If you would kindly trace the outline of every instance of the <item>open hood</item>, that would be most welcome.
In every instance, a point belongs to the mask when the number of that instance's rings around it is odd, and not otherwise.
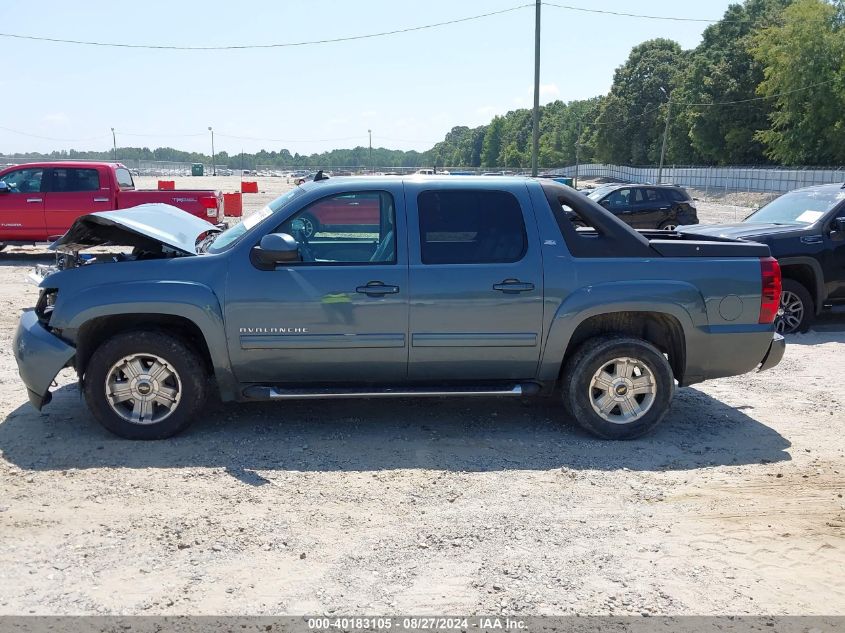
[[[73,252],[96,246],[116,245],[137,247],[147,250],[158,251],[163,245],[184,254],[197,255],[197,240],[206,234],[221,231],[218,227],[171,205],[160,203],[150,203],[122,210],[91,213],[78,218],[67,232],[51,245],[50,249],[65,252]]]

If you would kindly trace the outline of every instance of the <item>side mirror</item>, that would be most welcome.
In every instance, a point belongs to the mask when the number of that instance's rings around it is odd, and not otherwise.
[[[831,238],[839,240],[845,240],[845,217],[838,217],[840,218],[835,218],[832,224]]]
[[[299,246],[295,239],[291,236],[285,233],[272,233],[264,236],[261,240],[259,245],[254,250],[256,256],[259,262],[266,265],[274,265],[280,263],[300,261]]]
[[[610,208],[610,201],[606,199],[599,201],[599,203],[600,205],[605,208]]]
[[[0,181],[0,194],[7,193],[8,193],[12,190],[11,189],[8,184],[8,183]]]

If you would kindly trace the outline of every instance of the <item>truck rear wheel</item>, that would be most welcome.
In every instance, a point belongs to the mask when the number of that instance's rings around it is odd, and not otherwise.
[[[614,336],[588,339],[566,363],[562,379],[562,393],[567,409],[581,426],[595,435],[607,439],[627,440],[642,436],[655,428],[668,412],[675,388],[672,370],[665,356],[649,342],[631,337]]]
[[[167,438],[180,432],[190,424],[204,403],[206,391],[206,378],[203,359],[179,338],[157,331],[132,331],[119,334],[106,340],[91,356],[84,375],[84,392],[86,401],[94,416],[105,428],[124,438],[150,440]]]

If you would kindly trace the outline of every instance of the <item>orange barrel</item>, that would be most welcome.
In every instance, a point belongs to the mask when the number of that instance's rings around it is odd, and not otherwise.
[[[241,181],[241,193],[258,193],[258,183],[255,181]]]
[[[175,181],[171,180],[158,180],[158,190],[175,190]]]
[[[242,194],[237,192],[233,193],[223,193],[225,215],[232,217],[241,217],[243,212],[242,199]]]

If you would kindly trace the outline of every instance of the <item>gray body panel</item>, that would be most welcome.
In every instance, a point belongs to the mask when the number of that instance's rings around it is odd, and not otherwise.
[[[534,381],[548,388],[556,382],[573,333],[584,320],[617,312],[647,312],[665,315],[679,325],[683,338],[682,384],[751,371],[772,353],[773,326],[757,324],[761,298],[759,244],[753,247],[754,256],[718,257],[666,257],[655,251],[653,257],[574,257],[569,250],[538,181],[516,178],[341,178],[303,185],[303,193],[255,226],[229,248],[218,254],[84,266],[50,275],[41,286],[60,289],[49,327],[61,331],[62,340],[52,347],[42,339],[56,336],[28,317],[17,334],[25,352],[16,351],[24,383],[42,398],[56,371],[69,362],[80,328],[92,319],[124,315],[162,314],[186,319],[197,326],[208,348],[215,378],[223,400],[247,400],[244,390],[257,385],[365,385]],[[300,261],[261,271],[249,256],[261,238],[306,206],[324,197],[359,191],[387,191],[395,202],[396,262],[322,266]],[[504,191],[517,198],[528,235],[525,255],[515,263],[426,265],[421,262],[417,195],[432,189]],[[397,292],[374,297],[355,290],[374,281],[397,287]],[[492,287],[509,279],[534,285],[521,293],[507,293]]]

